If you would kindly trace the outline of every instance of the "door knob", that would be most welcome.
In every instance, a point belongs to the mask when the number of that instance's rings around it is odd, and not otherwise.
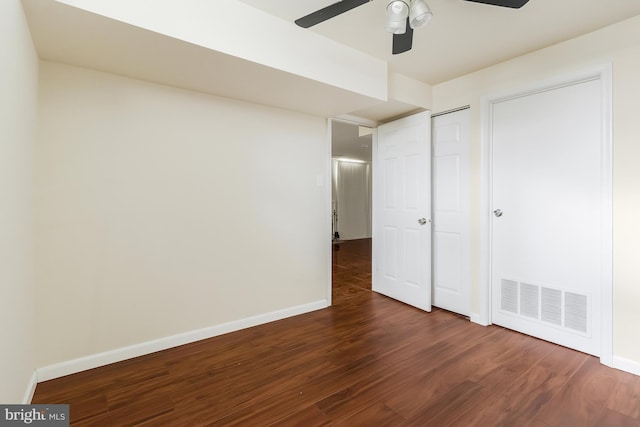
[[[496,217],[500,217],[504,214],[503,213],[501,209],[497,209],[493,211],[493,212]]]
[[[417,220],[420,225],[424,225],[428,223],[426,222],[430,222],[432,220],[428,220],[425,218],[421,218]]]

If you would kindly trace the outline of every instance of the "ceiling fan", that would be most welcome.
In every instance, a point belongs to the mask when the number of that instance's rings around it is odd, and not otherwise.
[[[414,29],[424,26],[430,21],[433,15],[424,0],[388,0],[387,10],[387,23],[384,29],[393,34],[393,44],[392,51],[394,55],[409,51],[412,47]],[[342,0],[298,19],[294,22],[300,27],[308,28],[330,19],[373,0]],[[530,0],[465,0],[489,5],[513,8],[521,8]]]

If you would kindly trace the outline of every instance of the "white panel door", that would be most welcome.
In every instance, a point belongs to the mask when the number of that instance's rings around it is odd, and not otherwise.
[[[492,305],[492,319],[494,323],[594,355],[600,355],[601,292],[603,280],[603,174],[602,149],[603,145],[602,100],[600,80],[594,79],[510,99],[493,104],[492,111]]]
[[[433,279],[433,305],[450,311],[469,316],[471,310],[470,237],[470,157],[469,134],[469,108],[435,117],[432,122],[433,132]]]
[[[374,155],[373,274],[373,290],[426,311],[431,311],[431,244],[430,145],[430,112],[424,112],[383,125],[378,128],[376,148]]]

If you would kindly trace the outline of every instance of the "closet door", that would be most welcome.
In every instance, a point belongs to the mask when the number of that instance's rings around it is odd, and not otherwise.
[[[433,133],[433,302],[435,306],[467,316],[471,315],[471,289],[470,202],[471,198],[470,185],[469,109],[436,116],[432,119]]]
[[[374,189],[373,290],[421,309],[431,311],[431,182],[430,140],[431,136],[430,113],[425,112],[382,125],[377,129],[377,148],[374,154]]]
[[[603,278],[603,130],[601,85],[597,78],[508,99],[492,105],[492,266],[492,319],[494,323],[594,355],[600,355],[601,293]]]

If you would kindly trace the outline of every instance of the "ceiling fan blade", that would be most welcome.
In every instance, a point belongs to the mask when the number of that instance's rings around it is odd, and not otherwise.
[[[402,53],[409,51],[412,47],[413,37],[413,30],[409,24],[409,19],[407,18],[406,32],[403,34],[393,34],[393,43],[392,52],[394,55]]]
[[[520,8],[526,4],[530,0],[465,0],[475,2],[491,5],[498,6],[513,8]]]
[[[317,11],[296,20],[295,22],[299,27],[308,28],[332,18],[359,6],[360,6],[373,0],[343,0],[330,5]]]

